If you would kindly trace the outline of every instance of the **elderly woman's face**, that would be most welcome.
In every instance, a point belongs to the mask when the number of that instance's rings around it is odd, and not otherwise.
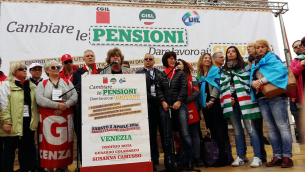
[[[17,69],[15,72],[15,77],[22,79],[26,78],[27,74],[27,70],[26,66],[21,66],[18,68]]]
[[[168,58],[167,61],[169,67],[174,67],[176,63],[176,58],[175,60],[174,56],[172,56]]]
[[[111,56],[110,59],[110,63],[116,61],[118,61],[119,64],[121,64],[121,58],[119,54],[115,54]]]
[[[59,67],[57,63],[51,63],[47,71],[48,74],[51,75],[59,75],[59,73],[60,65]]]
[[[256,43],[256,51],[257,55],[265,55],[267,53],[268,47],[266,45],[258,43]]]

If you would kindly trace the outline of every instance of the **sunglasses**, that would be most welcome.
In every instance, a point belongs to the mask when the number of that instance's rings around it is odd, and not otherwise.
[[[302,47],[302,44],[292,47],[295,49],[299,47]]]
[[[31,71],[38,72],[42,72],[42,69],[30,69]]]
[[[19,71],[27,70],[27,67],[22,67],[18,68],[18,72]]]
[[[150,60],[148,61],[153,61],[153,58],[146,58],[143,60],[147,61]]]
[[[72,60],[67,60],[63,62],[65,63],[64,64],[72,63]]]
[[[58,69],[59,71],[60,67],[61,66],[51,66],[52,71],[53,70]]]

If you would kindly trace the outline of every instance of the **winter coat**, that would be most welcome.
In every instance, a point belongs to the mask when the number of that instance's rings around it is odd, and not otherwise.
[[[304,80],[305,78],[302,77],[302,71],[305,70],[305,66],[304,68],[301,64],[300,66],[301,60],[295,59],[291,62],[290,67],[296,79],[297,85],[296,91],[296,95],[295,95],[300,105],[304,105],[304,92],[303,88],[304,88],[303,82],[303,78]]]
[[[184,104],[188,96],[188,85],[186,76],[184,72],[179,69],[177,69],[175,74],[171,80],[170,85],[169,84],[169,80],[164,71],[159,74],[156,81],[156,87],[157,99],[159,102],[166,101],[166,103],[170,106],[172,106],[176,101],[180,101]]]
[[[24,90],[16,85],[14,82],[6,81],[4,81],[1,86],[0,89],[0,98],[1,96],[0,103],[0,124],[1,122],[0,129],[0,136],[6,137],[7,136],[23,136],[23,120],[24,98]],[[34,88],[37,86],[31,82],[29,82],[31,91],[30,90],[31,100],[31,115],[30,130],[35,131],[38,125],[39,119],[39,114],[38,109],[35,98],[35,93]],[[8,133],[4,132],[3,128],[3,124],[10,124],[12,125],[10,133]]]

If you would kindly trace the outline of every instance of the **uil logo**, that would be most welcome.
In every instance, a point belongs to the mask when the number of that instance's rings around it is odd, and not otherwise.
[[[188,12],[185,14],[184,15],[182,18],[182,20],[186,26],[191,26],[197,23],[200,23],[200,18],[199,14],[195,11],[190,11],[192,12]]]

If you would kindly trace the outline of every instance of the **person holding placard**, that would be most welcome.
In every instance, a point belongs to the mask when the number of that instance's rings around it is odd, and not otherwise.
[[[20,168],[26,171],[35,171],[35,146],[34,135],[39,121],[38,110],[35,98],[35,94],[34,90],[35,86],[33,83],[26,79],[27,73],[27,68],[24,63],[20,62],[13,62],[10,66],[9,74],[6,80],[2,84],[0,88],[0,102],[1,106],[0,113],[0,123],[4,125],[0,129],[0,135],[4,140],[4,147],[2,163],[3,164],[2,168],[3,172],[13,172],[13,169],[15,157],[15,152],[18,147],[18,156]]]
[[[59,72],[60,66],[58,66],[57,61],[51,60],[44,64],[44,69],[49,79],[43,81],[39,83],[35,90],[36,96],[36,100],[40,108],[40,125],[39,132],[41,137],[38,139],[40,140],[39,147],[42,156],[40,156],[41,167],[47,168],[49,172],[53,172],[53,168],[57,168],[56,172],[70,172],[67,168],[68,165],[72,164],[73,160],[73,111],[70,107],[74,105],[77,101],[77,93],[75,89],[73,89],[73,84],[69,80],[63,79],[59,77]],[[59,96],[66,92],[71,89],[72,91],[61,97]],[[61,155],[58,155],[60,151]],[[54,135],[56,132],[56,136]]]

